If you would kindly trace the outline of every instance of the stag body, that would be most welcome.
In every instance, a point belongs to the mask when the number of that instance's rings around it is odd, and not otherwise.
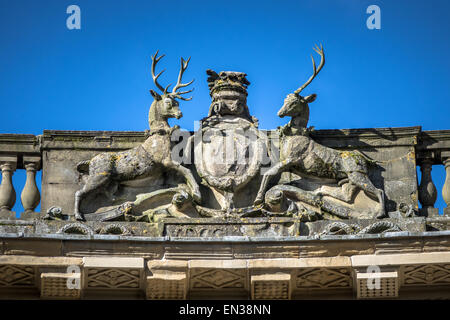
[[[263,201],[265,191],[272,176],[290,170],[297,173],[301,176],[311,176],[326,179],[336,180],[341,187],[341,191],[335,192],[321,188],[317,193],[318,196],[330,196],[346,202],[350,202],[358,188],[364,190],[368,195],[376,198],[380,204],[380,209],[376,217],[381,217],[385,216],[384,192],[373,185],[368,176],[368,166],[371,161],[358,152],[341,151],[326,147],[314,141],[309,135],[309,131],[306,127],[309,119],[309,102],[313,102],[317,96],[314,94],[305,97],[298,95],[314,78],[322,68],[325,62],[323,49],[315,48],[315,51],[321,55],[321,62],[317,70],[312,58],[314,73],[306,83],[292,94],[287,96],[282,107],[277,114],[281,117],[287,116],[291,117],[289,123],[280,129],[281,138],[280,145],[280,162],[264,174],[260,188],[255,201],[256,206]]]
[[[199,187],[190,171],[186,168],[171,159],[171,133],[177,127],[171,128],[167,122],[168,118],[181,118],[182,114],[179,108],[179,104],[175,99],[189,100],[180,95],[193,91],[191,90],[181,92],[176,90],[192,83],[194,81],[185,84],[181,84],[181,78],[189,63],[189,58],[186,62],[181,58],[181,67],[177,84],[171,92],[167,91],[169,86],[163,88],[157,81],[162,72],[155,76],[155,65],[163,56],[157,57],[158,51],[152,58],[152,76],[156,86],[164,93],[161,95],[151,89],[150,92],[154,99],[149,111],[150,137],[143,143],[137,147],[126,151],[114,153],[101,153],[89,160],[80,162],[77,166],[77,170],[82,173],[88,173],[87,181],[83,188],[75,193],[75,215],[77,220],[84,220],[79,210],[80,201],[88,194],[92,192],[102,192],[111,196],[117,189],[120,182],[151,176],[155,172],[168,169],[177,171],[185,178],[190,189],[193,200],[200,203],[201,197]]]

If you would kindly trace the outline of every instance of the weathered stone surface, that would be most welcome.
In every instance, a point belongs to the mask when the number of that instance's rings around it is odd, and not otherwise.
[[[277,115],[291,117],[289,123],[276,130],[260,130],[247,104],[247,89],[250,84],[243,72],[207,70],[211,101],[208,116],[201,120],[195,132],[182,131],[168,125],[167,119],[181,116],[178,100],[187,100],[179,89],[192,83],[180,83],[189,61],[182,59],[177,83],[171,92],[159,84],[155,66],[161,57],[153,56],[152,77],[161,94],[151,90],[154,101],[149,111],[149,129],[145,132],[61,131],[45,130],[42,136],[0,134],[0,165],[2,172],[0,201],[0,298],[86,299],[95,298],[176,299],[291,299],[336,298],[346,299],[424,297],[424,291],[437,298],[449,298],[450,271],[450,217],[438,215],[439,209],[434,208],[437,192],[431,176],[432,166],[444,164],[448,172],[442,193],[447,202],[449,187],[450,131],[422,131],[421,127],[318,130],[308,128],[309,106],[316,98],[315,94],[304,96],[299,95],[318,74],[325,62],[323,48],[316,47],[321,63],[307,82],[288,96]],[[27,181],[20,195],[25,211],[18,219],[11,210],[16,200],[13,179],[15,169],[27,169]],[[369,268],[379,266],[380,288],[373,289],[368,284],[372,276]],[[35,174],[42,167],[41,212],[34,212],[40,197]],[[79,288],[69,289],[66,282],[71,279],[82,284]],[[422,171],[422,182],[417,186],[417,165]],[[80,271],[74,275],[67,271],[70,266]]]
[[[345,220],[337,222],[326,220],[314,222],[306,222],[301,233],[307,235],[322,234],[326,235],[333,234],[337,235],[350,234],[375,234],[389,232],[409,231],[412,232],[422,232],[426,231],[425,222],[424,218],[416,217],[418,218],[400,219],[389,219],[391,218],[380,220],[376,219],[368,220],[364,219],[356,220]]]
[[[294,236],[298,234],[298,226],[299,222],[292,219],[274,218],[265,219],[257,218],[246,218],[234,219],[231,218],[227,219],[182,219],[167,219],[164,221],[165,229],[165,235],[173,237],[212,237],[235,236],[257,236],[261,237],[280,236]]]
[[[29,240],[31,241],[22,241],[16,238],[17,239],[8,239],[8,241],[4,241],[4,248],[3,253],[7,255],[20,255],[43,256],[60,256],[62,252],[62,243],[53,241],[46,239],[40,239],[37,241]]]
[[[165,223],[164,236],[273,236],[313,235],[299,225],[295,217],[304,222],[318,220],[383,218],[387,215],[398,218],[408,218],[415,215],[418,209],[417,196],[415,148],[421,127],[376,129],[332,130],[315,131],[307,128],[309,117],[308,103],[315,100],[316,94],[305,97],[299,95],[325,65],[324,50],[316,47],[316,52],[322,57],[320,66],[303,86],[287,97],[278,115],[293,118],[286,126],[276,131],[259,130],[257,120],[251,116],[247,103],[247,88],[249,84],[245,73],[226,71],[218,73],[208,69],[208,83],[212,100],[209,113],[193,136],[190,132],[181,133],[168,126],[166,118],[182,116],[175,99],[183,99],[176,90],[184,86],[180,81],[189,61],[183,61],[177,86],[170,94],[160,86],[154,68],[160,57],[153,56],[152,75],[156,86],[163,91],[163,97],[151,90],[154,100],[149,112],[150,136],[138,133],[46,131],[42,139],[42,148],[44,156],[43,211],[55,206],[60,207],[67,222],[80,217],[84,212],[88,221],[126,220],[132,222],[156,222],[162,219],[188,217],[194,220],[191,226],[183,222]],[[212,219],[205,223],[197,223],[198,218],[230,217],[260,219],[249,222],[220,224]],[[267,220],[266,216],[293,217],[292,222],[282,224]],[[175,165],[169,151],[173,146],[182,156]],[[174,145],[167,139],[174,133],[183,140],[181,145]],[[266,193],[270,178],[282,174],[281,179],[271,182],[276,185]],[[153,169],[153,162],[161,164],[159,170]],[[174,169],[178,174],[167,173],[165,169]],[[127,205],[122,215],[121,207]]]
[[[428,232],[429,231],[438,231],[449,230],[450,224],[450,216],[442,216],[438,217],[431,217],[426,219],[426,224]]]
[[[381,272],[377,273],[377,280],[379,283],[378,287],[374,285],[370,285],[373,281],[373,273],[366,273],[358,272],[356,273],[357,291],[357,299],[372,299],[377,298],[386,299],[398,297],[399,284],[397,271],[392,271],[390,272]]]
[[[252,299],[257,300],[286,300],[291,298],[291,294],[292,290],[291,285],[291,275],[289,274],[275,273],[277,274],[266,274],[252,275],[251,280],[252,295]]]
[[[68,280],[71,281],[76,281],[81,284],[81,275],[79,274],[58,273],[54,272],[48,272],[46,273],[41,273],[41,281],[40,285],[41,289],[41,299],[80,299],[81,295],[81,288],[68,288],[67,284]]]

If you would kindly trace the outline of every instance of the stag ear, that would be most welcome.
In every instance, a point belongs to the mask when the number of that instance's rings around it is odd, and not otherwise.
[[[315,100],[317,96],[316,94],[312,94],[310,95],[305,97],[304,100],[308,103],[315,101]]]
[[[162,99],[161,96],[162,95],[160,95],[156,92],[154,90],[150,90],[150,92],[153,97],[156,101],[158,101]]]

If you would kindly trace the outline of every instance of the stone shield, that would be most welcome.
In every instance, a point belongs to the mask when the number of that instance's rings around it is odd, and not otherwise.
[[[264,157],[264,143],[259,130],[250,121],[240,118],[229,116],[225,116],[217,123],[203,127],[197,131],[196,136],[194,150],[195,154],[194,158],[196,168],[199,175],[209,186],[224,191],[233,192],[246,185],[254,176],[258,174]]]

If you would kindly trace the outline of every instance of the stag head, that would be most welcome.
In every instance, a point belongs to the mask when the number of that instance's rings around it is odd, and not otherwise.
[[[158,79],[165,70],[162,71],[155,75],[155,69],[156,65],[165,55],[158,56],[158,50],[152,57],[152,62],[151,71],[153,80],[156,86],[163,94],[160,94],[153,90],[149,90],[155,101],[155,110],[152,111],[158,117],[162,119],[174,118],[178,119],[182,117],[182,113],[179,107],[179,103],[176,99],[187,101],[191,100],[193,97],[186,98],[181,95],[192,92],[193,89],[185,91],[179,91],[180,88],[186,87],[193,83],[194,79],[187,83],[181,83],[183,74],[187,68],[190,60],[190,56],[186,61],[182,57],[180,70],[176,84],[172,91],[168,91],[171,84],[167,85],[164,89],[158,82]]]
[[[309,108],[308,103],[313,102],[316,98],[316,94],[312,94],[305,97],[301,96],[300,92],[310,84],[320,71],[324,65],[325,61],[324,51],[322,45],[320,48],[316,46],[313,50],[315,50],[321,57],[321,61],[318,68],[316,68],[316,64],[314,59],[311,55],[313,66],[313,75],[299,88],[291,94],[288,94],[284,101],[284,104],[278,112],[278,116],[281,117],[288,116],[296,119],[298,123],[296,124],[302,127],[306,127],[307,123],[309,119]]]

